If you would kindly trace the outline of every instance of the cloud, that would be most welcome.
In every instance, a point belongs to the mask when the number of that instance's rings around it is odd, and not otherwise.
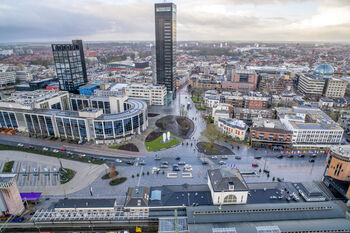
[[[350,0],[254,0],[189,0],[183,1],[177,0],[177,40],[299,40],[304,41],[315,40],[348,41],[350,30]],[[154,40],[154,1],[148,0],[58,0],[54,1],[40,0],[2,0],[0,4],[0,41],[51,41],[70,40],[76,38],[80,38],[84,40]]]

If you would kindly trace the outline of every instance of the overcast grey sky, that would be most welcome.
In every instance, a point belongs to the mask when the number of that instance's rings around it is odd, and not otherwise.
[[[279,41],[335,41],[350,42],[350,0],[179,0],[174,1],[177,5],[177,40],[236,40]],[[80,38],[84,40],[106,40],[110,41],[123,40],[154,40],[154,0],[0,0],[0,42],[55,41],[70,40],[74,38]]]

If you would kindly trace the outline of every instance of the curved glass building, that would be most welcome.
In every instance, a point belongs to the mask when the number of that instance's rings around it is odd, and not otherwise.
[[[328,63],[324,63],[319,65],[314,69],[314,73],[321,75],[327,75],[325,76],[332,75],[334,74],[334,68]]]
[[[31,92],[15,92],[10,98],[0,101],[0,128],[14,128],[26,132],[30,135],[35,136],[64,138],[69,140],[84,141],[94,140],[97,144],[106,143],[112,143],[124,141],[135,135],[140,134],[148,128],[147,107],[146,102],[134,99],[129,99],[125,96],[112,96],[108,97],[100,96],[89,96],[69,94],[67,91],[49,91],[40,90]]]

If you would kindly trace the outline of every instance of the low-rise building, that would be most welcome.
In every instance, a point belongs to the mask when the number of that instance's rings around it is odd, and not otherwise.
[[[226,205],[239,204],[243,204],[247,203],[248,193],[248,187],[245,181],[240,173],[237,169],[229,168],[223,168],[219,169],[208,169],[208,186],[210,190],[214,206],[215,205]]]
[[[326,114],[317,108],[303,107],[293,107],[291,108],[277,108],[278,117],[286,128],[288,130],[292,131],[293,133],[292,141],[293,147],[302,148],[327,148],[334,144],[340,144],[344,130]]]
[[[232,114],[232,106],[228,104],[221,103],[217,103],[219,104],[214,105],[212,109],[212,116],[214,123],[214,124],[218,124],[218,120],[221,118],[230,118]]]
[[[325,170],[323,181],[327,186],[331,188],[336,194],[335,196],[341,196],[346,199],[350,201],[350,145],[344,145],[343,146],[337,145],[333,145],[330,149],[327,160]]]
[[[299,80],[298,83],[298,90],[301,92],[306,95],[315,96],[322,96],[324,89],[326,81],[324,77],[316,74],[306,73],[308,74],[300,74]]]
[[[24,212],[25,208],[22,201],[16,182],[17,176],[16,174],[0,174],[0,216],[7,215],[12,214],[10,215],[18,216],[22,214]]]
[[[238,108],[233,108],[233,118],[235,118],[241,120],[242,120],[249,125],[251,125],[254,118],[259,118],[257,117],[271,119],[275,119],[275,112],[274,110],[260,109],[256,109]]]
[[[238,140],[243,141],[245,139],[247,130],[248,128],[246,124],[241,120],[234,119],[230,118],[219,118],[218,123],[218,127],[221,131],[222,133],[235,139],[240,139]]]
[[[90,83],[86,84],[82,86],[81,86],[77,89],[79,89],[79,94],[82,95],[92,95],[94,94],[94,90],[99,88],[99,85],[95,84],[88,84]]]
[[[0,72],[0,88],[3,89],[11,85],[14,85],[16,82],[16,72],[1,72],[1,69]]]
[[[223,81],[222,84],[222,89],[227,90],[233,91],[237,91],[245,93],[256,90],[257,86],[258,78],[258,76],[255,71],[251,70],[229,70],[227,73],[227,81]]]
[[[343,98],[345,94],[346,89],[348,84],[348,82],[344,80],[335,78],[331,78],[327,80],[327,82],[325,90],[325,97],[334,98]]]
[[[127,97],[128,96],[131,98],[142,100],[147,102],[148,104],[153,105],[163,105],[166,103],[166,99],[167,91],[166,87],[163,85],[155,84],[157,85],[147,84],[129,84],[125,89]]]
[[[253,120],[250,132],[250,140],[252,145],[259,146],[271,147],[280,146],[286,147],[290,146],[292,140],[293,132],[286,129],[284,125],[279,120],[271,119],[265,119],[257,118]]]

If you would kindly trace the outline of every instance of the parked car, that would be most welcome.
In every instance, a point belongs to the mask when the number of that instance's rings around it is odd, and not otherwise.
[[[203,160],[202,163],[202,165],[208,165],[208,161],[207,160]]]
[[[154,160],[161,160],[161,158],[157,155],[155,155]]]
[[[16,217],[12,219],[11,222],[23,222],[24,218],[22,217]]]
[[[72,155],[73,155],[73,152],[69,151],[68,150],[67,154]]]
[[[64,151],[66,151],[66,149],[67,148],[63,147],[59,150]]]
[[[48,151],[48,149],[49,148],[45,147],[41,150],[46,151]]]
[[[59,153],[59,150],[58,149],[54,149],[53,152],[58,153]]]
[[[27,147],[30,149],[34,149],[34,146],[30,145]]]
[[[163,165],[168,165],[168,162],[167,161],[163,161],[162,164]]]
[[[282,159],[283,157],[283,155],[278,155],[276,156],[278,159]]]
[[[235,156],[236,161],[237,160],[241,160],[241,157],[239,156]]]
[[[228,157],[229,156],[226,155],[222,156],[222,159],[228,159]]]
[[[166,164],[163,164],[159,167],[162,168],[167,168],[170,167]]]
[[[252,167],[258,167],[260,166],[256,163],[252,163]]]
[[[182,157],[178,156],[177,155],[176,160],[181,160],[181,158]]]
[[[263,157],[261,156],[254,156],[255,159],[261,159]]]
[[[306,156],[303,154],[298,154],[299,159],[300,158],[304,158]]]
[[[310,159],[309,161],[310,163],[314,163],[316,161],[314,159]]]
[[[179,160],[178,165],[184,165],[187,164],[183,161],[180,161]]]
[[[17,146],[21,147],[25,147],[24,146],[22,143],[18,143]]]
[[[219,157],[215,156],[210,157],[213,159],[217,159]]]
[[[153,167],[152,170],[152,172],[159,172],[161,170],[157,167]]]

